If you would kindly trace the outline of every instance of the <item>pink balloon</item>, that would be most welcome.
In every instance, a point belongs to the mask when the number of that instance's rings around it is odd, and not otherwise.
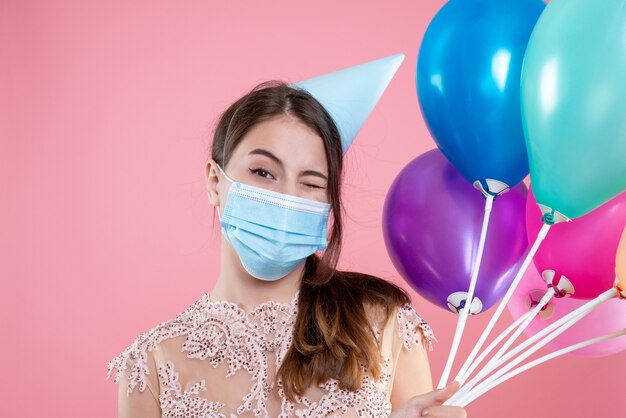
[[[604,303],[544,347],[553,351],[593,338],[626,328],[626,300],[612,299]],[[538,301],[547,289],[545,284],[535,266],[531,264],[506,307],[515,320],[529,310],[529,304],[531,300]],[[589,301],[564,297],[562,298],[553,298],[539,315],[533,319],[524,332],[529,336],[533,335],[587,302]],[[599,357],[615,354],[626,349],[626,336],[621,336],[574,351],[568,354],[577,357]]]
[[[556,279],[563,275],[573,283],[575,292],[572,297],[578,299],[591,299],[612,287],[615,279],[615,256],[620,238],[626,222],[626,191],[591,212],[570,222],[554,224],[533,260],[539,271],[554,270]],[[534,241],[542,225],[541,213],[533,194],[529,192],[526,207],[526,227],[529,243]]]

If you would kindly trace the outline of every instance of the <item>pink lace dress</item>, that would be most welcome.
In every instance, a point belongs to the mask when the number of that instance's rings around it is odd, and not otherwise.
[[[175,318],[161,323],[141,334],[121,353],[108,363],[108,379],[116,368],[114,383],[120,384],[119,417],[201,417],[205,418],[264,417],[387,417],[391,412],[390,397],[396,362],[401,349],[410,350],[415,346],[427,342],[429,346],[434,338],[430,328],[410,305],[402,306],[384,325],[373,313],[371,322],[383,356],[383,373],[380,379],[375,380],[362,364],[364,375],[361,388],[356,391],[341,390],[334,379],[307,389],[306,393],[292,402],[285,397],[280,381],[275,381],[276,371],[291,343],[292,330],[297,310],[297,292],[289,303],[265,302],[247,312],[234,302],[212,301],[208,292]]]

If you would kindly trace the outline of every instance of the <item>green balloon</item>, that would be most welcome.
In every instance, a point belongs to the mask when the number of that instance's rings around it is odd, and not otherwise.
[[[626,0],[552,0],[546,7],[533,30],[525,55],[521,78],[521,102],[523,124],[529,158],[531,180],[537,203],[572,219],[586,214],[626,189]]]

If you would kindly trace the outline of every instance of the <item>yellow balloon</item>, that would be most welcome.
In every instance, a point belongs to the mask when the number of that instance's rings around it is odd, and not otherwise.
[[[618,248],[616,258],[616,272],[618,284],[622,291],[622,294],[626,293],[626,227],[622,234],[620,242]]]

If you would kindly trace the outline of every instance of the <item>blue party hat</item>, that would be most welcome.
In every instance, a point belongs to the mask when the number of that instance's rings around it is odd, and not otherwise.
[[[404,58],[404,54],[400,53],[391,56],[371,61],[292,84],[293,86],[305,89],[321,103],[333,119],[341,135],[343,151],[344,155],[382,95]]]

